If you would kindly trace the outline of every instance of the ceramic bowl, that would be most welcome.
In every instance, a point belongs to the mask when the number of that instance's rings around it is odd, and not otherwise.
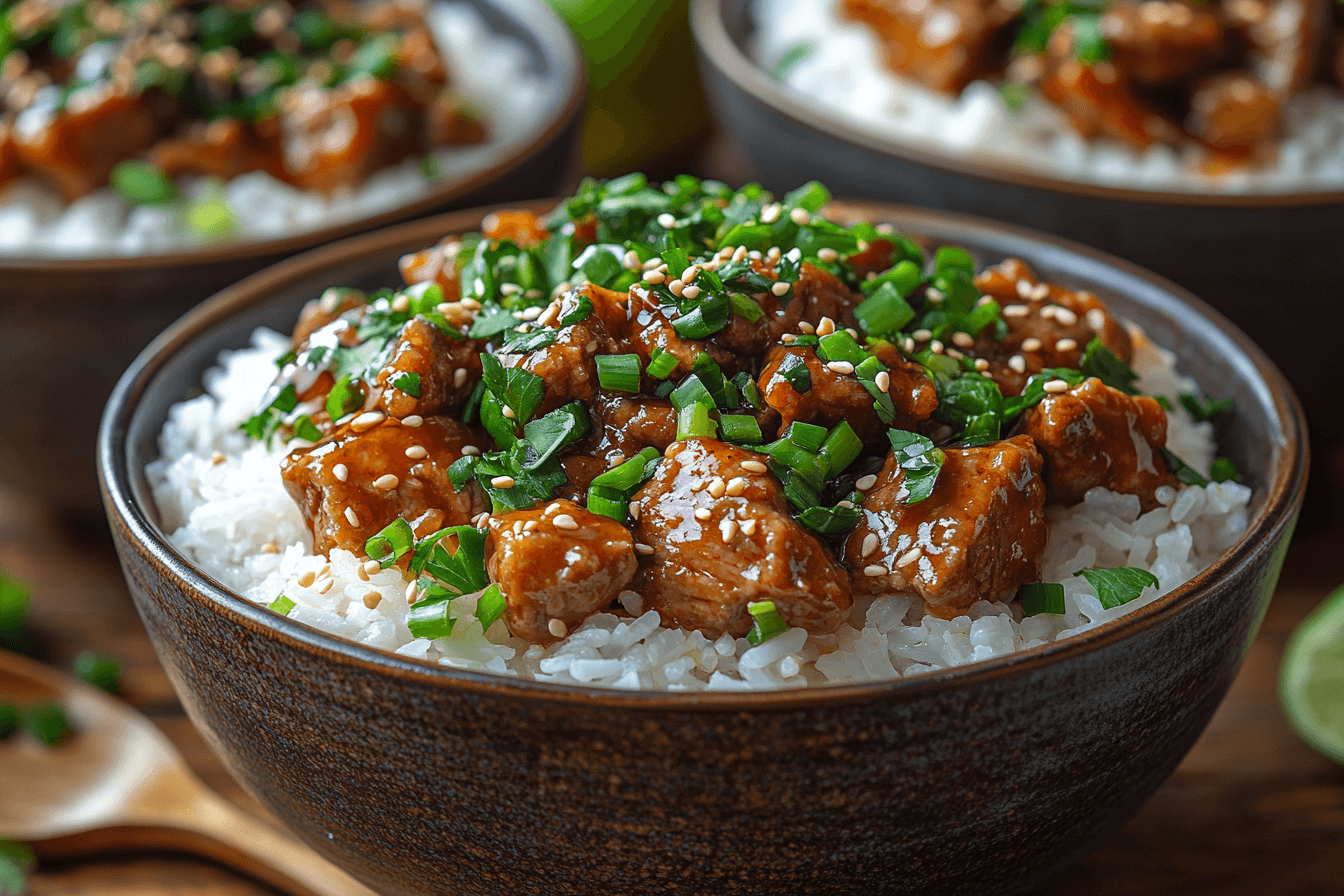
[[[983,263],[1020,255],[1053,280],[1094,291],[1168,347],[1208,393],[1237,400],[1236,420],[1219,437],[1256,489],[1249,528],[1241,543],[1189,583],[1124,618],[1064,641],[969,666],[890,682],[790,692],[703,694],[631,693],[526,681],[453,670],[356,645],[298,624],[229,592],[182,557],[161,531],[144,474],[170,406],[190,394],[222,348],[243,346],[255,326],[290,327],[302,303],[333,282],[368,288],[394,283],[397,255],[478,225],[482,212],[464,212],[368,235],[285,262],[226,290],[173,326],[142,353],[114,390],[101,427],[98,459],[106,506],[130,592],[187,712],[234,775],[302,839],[384,894],[840,893],[1017,893],[1037,884],[1117,830],[1173,770],[1203,729],[1237,671],[1274,589],[1303,493],[1307,447],[1301,410],[1281,375],[1248,339],[1208,307],[1164,280],[1078,245],[974,219],[879,204],[842,209],[932,240],[969,246]]]
[[[570,31],[544,0],[467,0],[495,32],[513,37],[522,45],[547,94],[545,120],[538,123],[531,141],[506,147],[486,168],[439,181],[414,202],[374,215],[279,239],[230,244],[157,256],[66,259],[0,256],[0,393],[6,395],[4,426],[0,427],[0,484],[41,496],[65,511],[99,513],[93,456],[99,413],[119,375],[143,347],[181,314],[222,288],[293,254],[347,236],[448,209],[548,195],[558,190],[569,173],[577,145],[585,88],[584,62]]]
[[[1123,257],[1177,282],[1211,304],[1252,335],[1284,371],[1304,401],[1317,441],[1344,441],[1344,416],[1338,413],[1338,385],[1344,378],[1344,354],[1326,351],[1302,338],[1306,329],[1333,331],[1344,325],[1344,308],[1338,300],[1338,260],[1344,252],[1344,191],[1271,195],[1213,195],[1120,189],[1052,178],[999,164],[943,154],[935,148],[877,134],[826,109],[810,104],[774,80],[750,55],[755,0],[691,0],[691,21],[708,98],[719,128],[735,146],[749,174],[773,190],[784,191],[815,177],[841,196],[894,201],[981,215],[1057,234]]]

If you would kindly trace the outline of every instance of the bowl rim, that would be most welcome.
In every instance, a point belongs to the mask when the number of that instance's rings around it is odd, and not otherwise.
[[[499,698],[605,705],[653,711],[695,711],[790,710],[914,695],[1041,668],[1135,635],[1208,599],[1274,542],[1290,534],[1303,498],[1308,464],[1307,425],[1299,402],[1281,373],[1249,337],[1200,300],[1173,283],[1122,260],[1068,240],[978,217],[880,202],[841,201],[838,206],[878,220],[885,217],[912,233],[938,227],[989,237],[1006,237],[1037,249],[1079,255],[1157,290],[1202,317],[1255,371],[1254,385],[1269,396],[1283,439],[1261,506],[1237,544],[1187,583],[1124,616],[1064,639],[1002,656],[908,678],[773,691],[684,692],[632,691],[524,679],[448,667],[366,646],[299,623],[244,598],[200,570],[169,544],[151,509],[138,505],[130,467],[129,424],[153,379],[172,356],[207,333],[213,325],[334,264],[438,242],[445,234],[476,229],[484,214],[504,208],[551,209],[559,199],[470,209],[410,222],[318,248],[265,269],[220,292],[175,323],[146,347],[119,380],[104,410],[97,443],[97,467],[104,505],[119,552],[132,552],[177,584],[185,597],[261,636],[332,661],[428,686],[448,686]]]
[[[748,57],[729,34],[724,19],[725,0],[690,0],[690,26],[702,58],[736,87],[760,103],[789,119],[791,124],[826,139],[838,140],[863,150],[908,161],[952,175],[999,182],[1019,187],[1120,202],[1247,209],[1276,208],[1344,204],[1344,189],[1274,193],[1203,193],[1121,187],[1055,178],[1004,162],[963,157],[924,146],[916,141],[883,135],[861,126],[822,107],[809,105],[789,91],[785,90]]]
[[[544,106],[543,127],[528,140],[501,147],[504,151],[485,168],[433,182],[415,201],[315,229],[276,238],[228,242],[180,251],[138,255],[57,256],[0,254],[0,276],[42,273],[70,274],[112,273],[143,270],[166,266],[191,267],[227,263],[267,256],[288,256],[347,237],[387,227],[420,216],[503,179],[557,139],[582,111],[587,91],[587,71],[577,39],[552,6],[542,0],[465,0],[476,10],[481,5],[492,6],[531,33],[554,74],[546,79],[561,101]]]

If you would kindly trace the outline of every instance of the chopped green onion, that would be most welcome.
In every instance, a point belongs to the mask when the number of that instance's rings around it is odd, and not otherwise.
[[[316,426],[308,415],[302,415],[293,423],[293,435],[297,438],[312,442],[316,442],[321,440],[322,436],[320,429]]]
[[[941,246],[935,251],[934,266],[935,271],[941,273],[951,270],[960,271],[972,277],[975,273],[975,261],[965,249],[954,246]]]
[[[452,633],[455,621],[451,614],[452,602],[457,595],[444,595],[420,599],[411,607],[407,619],[407,626],[414,638],[430,640],[449,637]]]
[[[1040,614],[1062,615],[1065,611],[1064,590],[1062,584],[1052,583],[1037,582],[1022,585],[1018,590],[1017,596],[1022,604],[1024,615],[1029,617]]]
[[[670,395],[670,399],[673,406],[679,412],[696,403],[701,403],[712,409],[718,407],[715,399],[698,375],[693,373],[686,378]]]
[[[698,302],[690,312],[681,315],[671,322],[673,327],[682,338],[694,340],[703,339],[712,335],[722,329],[728,324],[731,311],[731,306],[726,294],[716,293]]]
[[[863,449],[863,443],[847,421],[843,421],[832,429],[820,449],[822,456],[826,458],[828,467],[828,475],[832,477],[840,474],[859,456]]]
[[[794,421],[782,436],[788,440],[810,452],[820,451],[827,438],[828,432],[825,427]]]
[[[1099,337],[1093,337],[1086,347],[1080,365],[1080,370],[1087,375],[1097,377],[1106,385],[1128,394],[1135,394],[1134,384],[1138,376],[1129,364],[1103,345]]]
[[[763,403],[759,389],[749,373],[741,372],[734,376],[731,381],[741,396],[742,406],[753,409],[762,409]]]
[[[887,281],[854,309],[854,315],[866,334],[875,337],[890,336],[900,331],[915,318],[915,311],[891,283]]]
[[[810,391],[812,387],[811,376],[805,358],[798,354],[790,352],[784,356],[776,370],[777,374],[787,381],[796,392],[804,394]]]
[[[413,372],[400,372],[392,377],[389,382],[392,387],[416,398],[421,397],[421,375]]]
[[[740,444],[758,444],[764,439],[759,424],[755,417],[748,415],[724,414],[719,417],[723,440]]]
[[[1216,458],[1211,465],[1208,479],[1213,482],[1219,482],[1232,481],[1238,483],[1244,483],[1242,475],[1235,462],[1229,457],[1222,456]]]
[[[1232,411],[1236,408],[1234,399],[1210,400],[1201,401],[1196,395],[1189,393],[1181,393],[1178,397],[1179,402],[1196,422],[1205,422]]]
[[[295,606],[295,602],[290,598],[282,593],[273,601],[268,606],[269,609],[287,617]]]
[[[590,486],[587,498],[587,508],[590,512],[608,517],[624,525],[628,518],[628,498],[622,492],[612,489],[599,486]]]
[[[797,516],[798,521],[807,527],[823,535],[832,536],[841,534],[850,530],[856,525],[861,515],[861,510],[855,506],[837,506],[831,507],[812,506],[806,509]]]
[[[623,246],[611,244],[595,244],[587,247],[573,263],[572,267],[583,274],[584,278],[590,282],[605,287],[611,285],[624,271],[621,260],[626,251]]]
[[[0,573],[0,647],[22,653],[26,653],[31,645],[25,622],[30,600],[31,591],[27,586]]]
[[[757,322],[764,314],[764,310],[749,296],[739,293],[729,293],[728,298],[732,312],[750,322]]]
[[[189,203],[185,211],[185,222],[188,228],[201,236],[216,238],[231,235],[236,229],[236,219],[233,212],[226,202],[222,189],[218,188],[206,195]]]
[[[294,410],[297,405],[297,398],[294,385],[290,383],[285,385],[271,402],[257,414],[244,423],[240,427],[250,438],[268,443],[278,428],[285,415]]]
[[[817,353],[820,358],[825,361],[846,361],[852,363],[856,368],[871,356],[865,349],[860,346],[848,332],[840,330],[820,338]]]
[[[368,557],[379,562],[384,570],[390,567],[414,547],[415,537],[410,525],[405,519],[397,517],[376,534],[368,538],[365,543],[365,552]]]
[[[757,646],[774,637],[787,632],[789,628],[778,612],[775,605],[772,601],[748,602],[747,609],[753,620],[753,625],[746,637],[752,646]]]
[[[893,448],[893,453],[905,475],[901,496],[897,499],[902,503],[916,503],[929,497],[933,491],[944,460],[944,453],[925,437],[912,432],[890,429],[887,435]]]
[[[481,593],[477,601],[475,616],[480,621],[483,631],[488,631],[493,624],[501,617],[506,607],[506,603],[498,584],[492,584]]]
[[[1208,480],[1192,467],[1185,463],[1182,459],[1164,446],[1160,451],[1171,473],[1182,483],[1186,485],[1204,486],[1208,484]]]
[[[73,734],[73,729],[67,714],[59,702],[50,700],[27,707],[22,713],[21,725],[24,731],[41,743],[47,746],[55,746],[67,741]]]
[[[17,705],[9,702],[0,702],[0,740],[10,737],[16,732],[19,726],[19,714]]]
[[[600,385],[604,390],[638,393],[640,389],[640,357],[635,354],[623,354],[621,355],[599,355],[595,359]]]
[[[1138,598],[1146,587],[1160,588],[1160,582],[1150,571],[1133,567],[1118,567],[1116,568],[1082,570],[1074,572],[1073,576],[1081,576],[1088,581],[1104,609],[1113,609]]]
[[[606,471],[593,479],[591,485],[626,493],[631,492],[651,476],[650,462],[661,460],[662,454],[657,448],[647,447],[631,458],[613,468]]]
[[[659,348],[655,348],[645,372],[652,378],[659,379],[665,379],[674,371],[679,361],[676,356]]]
[[[782,81],[786,74],[813,51],[814,47],[813,43],[809,41],[802,41],[793,45],[784,53],[771,70],[771,75],[775,81]]]
[[[898,298],[909,296],[925,280],[921,264],[907,258],[896,263],[893,267],[873,278],[862,283],[860,288],[866,295],[873,296],[888,285],[894,290]]]
[[[695,401],[679,409],[677,436],[678,441],[695,438],[714,438],[716,434],[716,426],[714,421],[710,416],[710,408],[704,403],[700,401]]]
[[[73,673],[80,679],[110,694],[120,693],[121,671],[121,662],[112,656],[95,652],[90,650],[85,650],[78,654],[73,661]]]
[[[110,187],[131,206],[169,204],[178,197],[176,183],[157,167],[139,160],[129,159],[116,163],[109,175]]]

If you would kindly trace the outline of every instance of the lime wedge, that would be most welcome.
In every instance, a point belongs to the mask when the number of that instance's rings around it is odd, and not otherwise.
[[[1279,692],[1281,702],[1290,722],[1303,740],[1333,761],[1344,764],[1344,586],[1325,599],[1301,624],[1291,636],[1286,647],[1280,671]]]

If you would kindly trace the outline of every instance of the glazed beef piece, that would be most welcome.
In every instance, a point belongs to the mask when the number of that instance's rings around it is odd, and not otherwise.
[[[852,602],[847,577],[823,544],[792,517],[780,483],[766,468],[760,454],[712,440],[692,439],[671,445],[653,478],[633,497],[632,514],[635,540],[645,549],[636,588],[669,626],[698,629],[711,638],[725,632],[742,637],[753,625],[746,604],[770,599],[788,624],[819,632],[832,631],[846,616]]]
[[[1207,145],[1224,155],[1243,159],[1266,150],[1278,133],[1281,105],[1279,99],[1257,79],[1245,72],[1229,71],[1205,78],[1196,85],[1191,98],[1191,110],[1186,122],[1187,129]]]
[[[1005,395],[1019,395],[1030,377],[1048,367],[1078,367],[1088,343],[1095,337],[1119,357],[1127,361],[1131,358],[1132,349],[1127,332],[1097,297],[1085,291],[1075,292],[1056,285],[1041,283],[1028,265],[1017,259],[1011,258],[980,273],[975,279],[976,287],[999,302],[1008,333],[1002,341],[995,341],[988,329],[975,343],[975,354],[990,363],[986,373],[996,381]]]
[[[354,289],[328,288],[318,299],[310,300],[301,309],[298,321],[293,332],[292,343],[295,351],[301,351],[308,346],[310,339],[315,332],[335,322],[348,312],[363,308],[365,304],[364,294]],[[357,332],[352,331],[344,343],[350,345],[357,344]],[[357,321],[357,316],[351,316],[351,321]]]
[[[1065,113],[1076,130],[1085,138],[1110,137],[1141,151],[1156,143],[1175,145],[1181,142],[1182,134],[1179,126],[1138,96],[1125,76],[1107,61],[1090,66],[1074,59],[1071,48],[1063,60],[1052,62],[1039,85],[1041,93]]]
[[[1158,85],[1193,73],[1217,59],[1224,53],[1225,29],[1217,10],[1212,4],[1171,0],[1120,0],[1110,5],[1102,15],[1098,27],[1111,50],[1111,62],[1120,73],[1139,84]]]
[[[779,310],[772,313],[768,307],[764,320],[770,341],[777,342],[782,335],[800,333],[799,324],[805,322],[815,328],[827,317],[840,329],[857,326],[852,310],[863,301],[863,296],[850,291],[843,282],[827,271],[805,262],[801,267],[799,279],[793,284],[791,295],[787,295]]]
[[[487,446],[484,436],[449,418],[428,418],[420,427],[407,427],[378,414],[367,420],[357,417],[314,446],[293,451],[281,465],[286,489],[301,509],[312,530],[315,553],[325,554],[338,546],[363,557],[365,541],[397,517],[406,519],[420,538],[447,526],[464,525],[488,508],[484,495],[473,480],[460,493],[449,480],[447,468],[463,455],[465,446]],[[380,421],[365,429],[374,418]]]
[[[570,481],[557,494],[583,500],[592,479],[647,447],[657,448],[661,452],[677,439],[677,412],[668,400],[600,393],[588,410],[592,429],[590,435],[567,451],[560,461]]]
[[[907,74],[933,89],[949,93],[957,93],[972,80],[986,73],[987,50],[996,32],[1012,18],[1011,6],[994,0],[943,0],[939,2],[913,3],[900,0],[844,0],[842,8],[846,15],[867,23],[876,31],[886,50],[887,62],[893,69]]]
[[[447,302],[457,302],[460,297],[460,287],[457,279],[456,264],[462,241],[456,237],[447,237],[436,245],[401,257],[398,263],[399,273],[407,286],[423,283],[431,283],[439,286]]]
[[[590,402],[601,388],[595,359],[599,355],[629,353],[630,347],[627,337],[628,326],[627,295],[587,283],[569,291],[537,318],[537,325],[557,329],[555,342],[526,355],[520,366],[543,379],[545,386],[545,396],[536,414],[541,415],[574,400]],[[566,317],[580,313],[581,303],[585,300],[591,304],[593,312],[583,319],[567,325],[563,323]]]
[[[594,514],[567,500],[556,500],[542,507],[490,517],[487,550],[489,579],[500,586],[506,605],[504,619],[512,635],[534,644],[551,644],[592,614],[607,608],[633,579],[637,567],[633,539],[628,529],[608,517]]]
[[[855,594],[915,593],[924,600],[929,613],[953,619],[977,601],[1010,597],[1020,585],[1040,580],[1040,559],[1046,546],[1045,489],[1041,479],[1042,460],[1029,437],[1019,436],[983,447],[944,450],[945,458],[931,496],[917,503],[903,503],[905,474],[893,452],[862,503],[863,516],[845,540],[843,554]]]
[[[668,378],[676,380],[689,373],[694,362],[701,353],[707,354],[730,376],[742,370],[750,370],[754,359],[749,356],[741,356],[727,345],[713,339],[707,340],[688,339],[678,334],[672,322],[673,309],[660,306],[657,296],[645,285],[637,284],[628,292],[629,321],[626,332],[629,340],[629,351],[638,352],[645,367],[656,351],[668,353],[677,359],[677,365]]]
[[[211,122],[191,122],[174,135],[157,143],[149,154],[151,162],[171,177],[188,174],[229,179],[250,171],[261,170],[281,180],[286,178],[281,149],[279,128],[274,119],[252,124],[232,119],[221,119]]]
[[[1280,99],[1306,83],[1312,76],[1328,25],[1331,5],[1330,0],[1226,0],[1222,5],[1223,14],[1249,48],[1247,55],[1251,70],[1259,81]]]
[[[1153,490],[1162,485],[1177,486],[1160,452],[1166,441],[1166,415],[1155,399],[1145,396],[1129,396],[1104,384],[1094,377],[1067,392],[1048,395],[1040,404],[1024,413],[1021,430],[1032,439],[1044,458],[1044,479],[1049,500],[1072,504],[1081,500],[1089,489],[1100,486],[1118,492],[1139,496],[1145,513],[1158,505]]]
[[[375,375],[374,386],[382,390],[378,406],[391,416],[400,419],[412,415],[455,414],[461,410],[482,373],[480,354],[486,347],[482,341],[448,334],[422,317],[416,317],[404,325],[393,344],[388,364]],[[417,378],[418,395],[396,387],[394,383],[410,384],[404,378],[408,373]]]
[[[885,431],[886,426],[877,415],[872,397],[854,374],[851,365],[829,365],[821,360],[811,347],[778,346],[767,354],[759,382],[762,398],[768,406],[779,413],[781,432],[794,422],[810,423],[830,427],[847,420],[860,438],[866,440]],[[929,417],[937,407],[937,399],[933,385],[918,366],[899,360],[888,373],[889,390],[898,415],[894,425],[900,428],[911,428]],[[806,391],[800,391],[795,383],[803,378],[789,371],[801,365],[808,371]]]

